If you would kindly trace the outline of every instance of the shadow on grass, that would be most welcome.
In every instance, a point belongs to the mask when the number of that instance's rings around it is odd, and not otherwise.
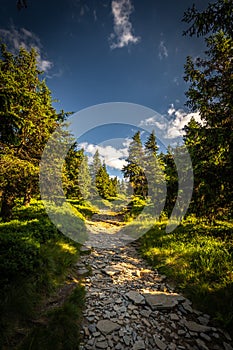
[[[36,317],[38,311],[41,305],[46,298],[56,291],[58,287],[62,285],[68,272],[77,261],[80,253],[80,244],[76,243],[59,232],[49,219],[40,202],[35,203],[30,207],[22,207],[15,211],[14,220],[7,223],[0,223],[0,324],[1,329],[0,342],[0,347],[11,348],[15,348],[14,339],[16,333],[19,325],[27,330],[31,326],[30,319]]]

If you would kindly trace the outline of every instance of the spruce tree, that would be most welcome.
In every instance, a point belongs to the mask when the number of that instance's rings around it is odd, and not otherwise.
[[[132,139],[132,141],[129,146],[129,155],[127,159],[126,160],[128,164],[124,166],[122,170],[125,178],[128,179],[132,186],[133,187],[134,195],[140,196],[144,198],[147,196],[147,184],[146,177],[144,172],[143,165],[144,153],[140,135],[140,131],[136,132]]]
[[[165,193],[164,192],[165,183],[164,172],[163,174],[164,166],[161,157],[159,157],[158,152],[159,148],[157,144],[155,135],[154,130],[149,136],[145,144],[145,154],[144,158],[145,168],[145,172],[147,177],[148,187],[149,185],[148,191],[153,204],[155,205],[163,202]]]
[[[2,192],[1,205],[1,215],[4,220],[10,219],[13,206],[17,197],[25,196],[25,203],[29,203],[30,197],[38,188],[39,164],[41,155],[45,145],[50,135],[56,127],[59,117],[52,105],[51,93],[44,80],[40,80],[41,72],[37,68],[37,53],[33,48],[29,52],[20,47],[18,54],[14,55],[7,50],[6,46],[2,43],[1,48],[0,71],[0,180],[0,191]]]
[[[233,14],[233,4],[231,0],[219,0],[214,3],[208,5],[207,9],[199,13],[194,6],[185,13],[183,21],[189,23],[189,27],[185,34],[201,36],[205,36],[206,50],[203,58],[194,58],[188,57],[185,67],[185,80],[190,84],[187,94],[188,99],[187,104],[193,111],[199,111],[201,118],[205,125],[196,127],[192,120],[186,129],[185,141],[191,154],[194,168],[195,182],[195,194],[198,205],[205,209],[208,217],[212,218],[222,212],[231,212],[233,205],[233,185],[232,181],[233,163],[233,102],[232,98],[233,92],[233,66],[232,62],[233,52],[233,32],[232,28]]]

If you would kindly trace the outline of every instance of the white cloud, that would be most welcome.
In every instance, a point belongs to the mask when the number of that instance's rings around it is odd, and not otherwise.
[[[185,134],[184,133],[184,127],[190,122],[191,118],[193,118],[199,123],[203,125],[203,120],[202,122],[200,114],[199,112],[191,113],[187,113],[183,110],[182,109],[178,109],[173,112],[173,119],[170,121],[168,131],[168,135],[170,138],[177,134],[178,133],[181,135]]]
[[[168,50],[163,40],[161,40],[158,48],[159,52],[158,55],[161,61],[163,58],[167,58],[168,56]]]
[[[52,68],[53,64],[52,62],[43,58],[41,53],[42,45],[40,40],[39,37],[32,32],[24,28],[20,28],[18,31],[13,25],[9,30],[4,29],[0,29],[0,36],[7,45],[9,49],[12,53],[17,54],[20,47],[22,47],[29,51],[33,46],[36,50],[38,54],[37,61],[37,65],[39,70],[43,70],[45,72],[49,71]]]
[[[137,44],[141,38],[134,36],[133,31],[132,24],[129,19],[130,15],[134,9],[132,4],[130,0],[112,0],[112,12],[114,19],[114,33],[111,34],[110,39],[110,48],[113,49],[118,48],[122,48],[131,44]]]
[[[125,159],[128,155],[128,143],[123,144],[124,148],[117,149],[112,146],[108,145],[108,146],[94,145],[86,142],[79,144],[79,146],[84,149],[85,152],[90,154],[91,155],[90,159],[92,162],[92,158],[96,151],[98,150],[100,157],[100,158],[102,162],[104,161],[106,165],[115,169],[119,170],[123,169],[122,168],[126,163]]]
[[[168,115],[170,116],[176,111],[173,104],[172,103],[168,110]]]
[[[139,126],[143,127],[144,126],[154,126],[159,129],[162,130],[164,130],[166,128],[166,124],[157,120],[159,118],[155,117],[151,117],[149,118],[148,118],[140,122]]]
[[[169,108],[167,112],[167,118],[161,117],[160,122],[158,119],[158,115],[149,118],[141,121],[140,126],[148,126],[155,127],[155,131],[157,130],[161,136],[165,139],[176,139],[178,138],[182,140],[182,136],[184,135],[184,127],[190,122],[191,118],[193,118],[202,125],[204,124],[200,116],[199,112],[191,113],[187,113],[181,109],[175,110],[173,103]]]

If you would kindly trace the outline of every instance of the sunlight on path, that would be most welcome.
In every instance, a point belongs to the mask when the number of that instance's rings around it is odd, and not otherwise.
[[[127,235],[121,233],[121,229],[127,225],[123,221],[123,217],[119,213],[111,211],[112,210],[101,209],[99,214],[94,214],[91,220],[86,220],[86,226],[89,238],[84,245],[92,247],[112,248],[118,246],[123,246],[128,243],[134,240],[131,236]]]

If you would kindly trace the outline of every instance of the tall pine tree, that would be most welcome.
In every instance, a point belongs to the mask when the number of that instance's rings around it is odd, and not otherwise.
[[[185,79],[190,85],[187,95],[188,99],[187,104],[194,111],[199,111],[204,124],[202,127],[194,125],[193,120],[186,129],[185,141],[191,153],[193,163],[195,179],[195,194],[197,202],[197,207],[202,207],[202,214],[205,208],[206,214],[209,218],[214,217],[220,213],[227,212],[231,212],[233,205],[233,184],[232,180],[233,164],[233,102],[232,98],[233,92],[233,32],[232,28],[233,14],[233,4],[231,0],[219,0],[214,3],[209,5],[207,9],[202,12],[198,12],[194,6],[185,13],[183,20],[191,25],[184,34],[195,35],[204,35],[207,48],[204,58],[194,58],[188,57],[185,67]]]
[[[40,158],[47,140],[57,125],[59,117],[52,106],[52,102],[51,93],[44,81],[40,79],[41,72],[37,68],[37,52],[33,49],[29,52],[22,48],[19,50],[18,54],[14,55],[7,51],[6,45],[1,44],[0,73],[0,179],[0,190],[2,194],[1,203],[1,215],[4,220],[9,219],[15,202],[16,197],[25,197],[25,203],[28,203],[33,192],[38,188],[39,166]]]
[[[122,170],[125,178],[128,179],[132,186],[133,187],[134,195],[140,196],[144,198],[147,196],[147,182],[145,174],[143,167],[144,152],[142,144],[140,135],[140,131],[136,132],[132,139],[132,141],[129,146],[129,155],[127,159],[126,160],[128,164],[124,166]]]

